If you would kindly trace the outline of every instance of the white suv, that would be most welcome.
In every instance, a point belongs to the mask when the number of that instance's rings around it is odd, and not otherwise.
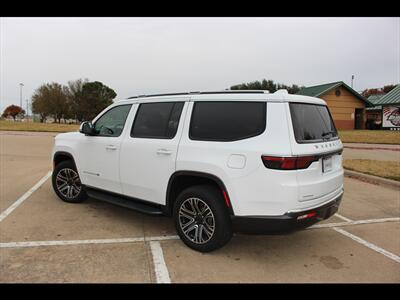
[[[343,193],[342,145],[325,102],[317,98],[289,94],[284,89],[272,94],[261,91],[239,91],[205,92],[140,96],[118,101],[104,110],[91,122],[83,122],[79,132],[67,133],[57,135],[52,155],[54,163],[52,182],[56,194],[63,200],[69,202],[82,202],[87,196],[154,215],[161,214],[173,216],[177,232],[184,243],[195,250],[205,252],[220,248],[231,239],[233,232],[270,234],[287,232],[307,227],[334,214],[338,209]]]

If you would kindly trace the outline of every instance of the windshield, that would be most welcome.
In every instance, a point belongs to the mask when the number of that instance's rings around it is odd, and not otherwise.
[[[334,124],[327,106],[322,105],[299,103],[289,103],[293,127],[296,140],[299,143],[316,142],[337,139],[338,135]]]

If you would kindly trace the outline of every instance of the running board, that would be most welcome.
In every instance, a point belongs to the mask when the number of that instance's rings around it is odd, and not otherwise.
[[[163,213],[160,207],[158,207],[155,205],[144,203],[143,201],[132,198],[129,198],[125,196],[107,192],[85,186],[85,190],[89,197],[102,201],[110,203],[119,206],[134,210],[143,213],[153,215],[162,215]]]

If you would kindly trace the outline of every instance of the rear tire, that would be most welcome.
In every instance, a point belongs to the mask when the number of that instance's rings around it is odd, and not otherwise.
[[[58,197],[62,200],[69,203],[77,203],[82,202],[87,199],[87,195],[83,188],[77,171],[74,164],[72,160],[66,160],[68,161],[63,161],[56,165],[53,171],[52,176],[52,182],[53,188]]]
[[[229,213],[220,191],[215,187],[208,185],[197,185],[189,188],[183,191],[177,198],[174,204],[173,212],[173,216],[177,232],[183,242],[190,248],[200,252],[209,252],[222,247],[229,242],[233,234],[232,230],[232,226]]]

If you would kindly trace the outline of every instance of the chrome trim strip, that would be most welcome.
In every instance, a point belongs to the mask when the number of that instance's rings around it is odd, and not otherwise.
[[[287,211],[285,214],[293,213],[297,213],[300,212],[305,211],[316,208],[323,206],[333,201],[334,201],[342,195],[343,195],[344,191],[343,187],[339,194],[337,194],[332,198],[322,203],[320,203],[316,205],[310,207]]]

